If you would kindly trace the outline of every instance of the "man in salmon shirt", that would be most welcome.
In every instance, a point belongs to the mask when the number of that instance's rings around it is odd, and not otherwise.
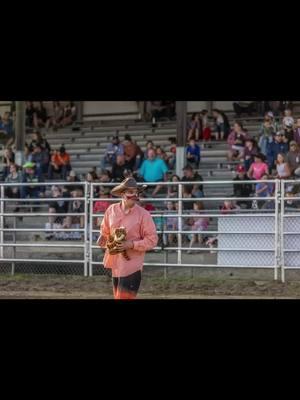
[[[104,256],[104,267],[112,269],[114,299],[135,299],[139,289],[141,281],[141,274],[143,267],[145,252],[151,250],[157,245],[158,239],[156,228],[152,218],[151,214],[142,207],[136,204],[138,200],[139,193],[146,189],[145,185],[141,188],[138,187],[134,178],[127,178],[112,190],[111,194],[122,198],[121,203],[113,204],[106,210],[100,229],[100,236],[98,240],[98,245],[102,248],[106,248],[106,244],[108,237],[115,228],[125,227],[127,234],[126,241],[118,245],[118,249],[121,253],[111,255],[107,249]],[[126,250],[129,260],[126,259],[121,252]]]

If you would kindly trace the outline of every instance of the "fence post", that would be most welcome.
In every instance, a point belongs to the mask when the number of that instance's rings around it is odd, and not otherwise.
[[[93,275],[93,267],[92,263],[93,259],[93,251],[92,247],[93,243],[93,225],[94,220],[93,216],[94,200],[93,202],[94,196],[94,187],[92,183],[90,185],[90,217],[89,222],[90,220],[89,233],[89,276],[92,277]]]
[[[285,204],[284,200],[285,194],[285,182],[283,179],[281,182],[281,203],[280,222],[280,258],[281,276],[281,280],[284,284],[285,280],[285,276],[284,259],[284,216]]]
[[[88,216],[89,208],[88,210],[89,205],[88,182],[85,182],[85,206],[84,225],[84,276],[86,277],[88,276],[88,272],[89,252],[89,248],[88,237],[89,239],[88,230]]]
[[[13,276],[15,273],[15,261],[12,261],[11,275]],[[13,217],[13,229],[16,229],[16,224],[17,226],[16,219],[17,217]],[[16,257],[16,248],[17,247],[13,246],[13,259],[17,258]],[[17,232],[13,231],[13,243],[16,243],[16,233]]]
[[[0,244],[2,245],[4,240],[4,230],[3,232],[4,226],[4,215],[3,217],[4,209],[4,187],[5,186],[1,185],[1,205],[0,209],[1,213],[0,222],[1,231],[0,236]],[[3,258],[4,256],[4,250],[3,246],[1,246],[0,249],[0,257]]]
[[[280,196],[280,188],[279,181],[280,180],[276,179],[275,184],[275,214],[275,222],[274,243],[274,259],[275,263],[274,276],[274,280],[278,280],[278,269],[280,265],[280,231],[279,220],[278,216],[279,212]]]
[[[177,264],[180,265],[182,264],[182,249],[181,251],[182,245],[182,208],[183,210],[182,203],[182,183],[179,183],[179,189],[178,194],[179,200],[178,215],[179,213],[178,222],[178,232],[179,230],[178,237],[178,247],[177,260]]]

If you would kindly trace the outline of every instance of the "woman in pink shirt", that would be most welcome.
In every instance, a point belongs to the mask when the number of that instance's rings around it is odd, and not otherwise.
[[[114,299],[135,299],[141,282],[141,272],[143,268],[143,264],[146,251],[153,249],[157,245],[158,239],[155,225],[152,218],[151,214],[142,207],[136,204],[138,200],[139,193],[146,188],[138,188],[136,181],[132,178],[127,178],[119,185],[112,190],[111,194],[122,198],[121,202],[110,206],[105,213],[104,218],[101,224],[100,235],[98,241],[98,245],[102,248],[106,248],[104,259],[104,267],[112,269]],[[112,235],[115,228],[125,227],[127,236],[125,241],[117,245],[118,254],[110,254],[106,246],[109,235]],[[124,258],[123,251],[126,250],[128,259]]]
[[[254,161],[251,165],[249,169],[247,174],[250,179],[255,180],[260,180],[264,174],[268,174],[268,165],[264,162],[265,158],[265,156],[261,153],[254,155]]]

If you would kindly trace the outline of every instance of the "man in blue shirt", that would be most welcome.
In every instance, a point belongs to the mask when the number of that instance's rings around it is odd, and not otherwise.
[[[108,144],[104,157],[101,163],[101,167],[103,170],[107,166],[113,166],[113,165],[116,161],[117,156],[119,155],[123,155],[124,153],[124,148],[123,144],[121,144],[118,136],[116,136],[112,138],[112,143]]]
[[[144,160],[141,167],[139,171],[139,175],[142,176],[145,182],[161,182],[167,180],[167,174],[168,168],[165,162],[161,159],[156,157],[156,153],[154,149],[150,149],[148,152],[148,159]],[[155,196],[161,188],[162,185],[157,185],[151,196]]]
[[[188,164],[194,164],[196,167],[197,168],[199,167],[200,159],[200,148],[196,143],[194,139],[190,139],[189,144],[186,151],[187,155],[187,160]]]

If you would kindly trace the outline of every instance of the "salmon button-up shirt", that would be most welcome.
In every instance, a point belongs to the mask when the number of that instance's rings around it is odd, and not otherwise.
[[[123,227],[126,229],[127,235],[126,240],[132,240],[134,245],[133,249],[127,249],[126,251],[130,259],[128,262],[121,253],[112,256],[106,249],[103,262],[105,268],[112,268],[112,277],[125,277],[143,269],[143,265],[146,251],[153,249],[157,244],[158,240],[158,236],[156,231],[156,227],[153,221],[151,214],[139,205],[134,205],[127,214],[122,210],[121,203],[113,204],[106,210],[100,229],[100,236],[98,240],[99,247],[105,247],[106,240],[115,228]]]

